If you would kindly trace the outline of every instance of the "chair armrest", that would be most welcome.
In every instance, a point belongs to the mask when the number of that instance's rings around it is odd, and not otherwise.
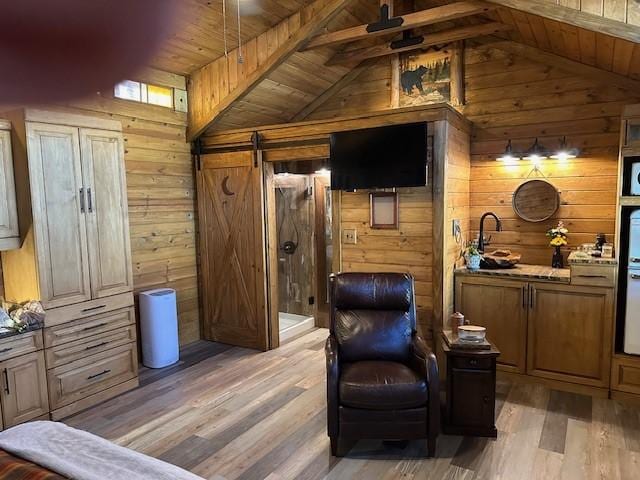
[[[419,373],[425,377],[428,385],[429,407],[428,405],[429,415],[429,430],[433,432],[439,432],[440,426],[440,402],[439,379],[439,371],[436,357],[432,350],[420,336],[414,334],[412,341],[412,351],[411,366]]]
[[[327,419],[328,433],[330,437],[334,437],[338,435],[338,418],[339,396],[339,381],[340,375],[339,352],[337,341],[332,334],[327,339],[325,347],[327,378]]]

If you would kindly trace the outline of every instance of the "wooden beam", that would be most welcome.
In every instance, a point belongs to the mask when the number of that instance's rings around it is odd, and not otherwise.
[[[430,46],[440,45],[461,40],[487,35],[491,35],[503,31],[511,29],[511,26],[496,22],[491,23],[459,27],[425,35],[425,41],[420,44],[394,49],[387,43],[370,47],[346,51],[335,55],[327,63],[327,65],[358,63],[368,58],[380,57],[408,51],[424,49]]]
[[[457,106],[461,106],[465,104],[465,84],[464,61],[464,50],[465,46],[464,39],[460,41],[456,42],[452,50],[450,66],[450,76],[451,80],[450,85],[450,96],[452,105]]]
[[[320,35],[316,36],[306,45],[305,49],[309,49],[329,45],[355,41],[367,38],[377,37],[425,26],[437,23],[449,21],[464,17],[486,13],[498,7],[479,0],[468,0],[403,15],[404,22],[401,26],[370,33],[366,31],[367,25],[362,25]]]
[[[495,37],[492,39],[486,39],[479,41],[483,45],[524,57],[530,60],[544,64],[578,75],[585,77],[605,85],[614,85],[628,90],[634,93],[640,92],[640,80],[635,80],[631,78],[572,60],[568,58],[544,51],[540,49],[516,42],[500,39]]]
[[[623,22],[610,19],[605,17],[583,12],[576,9],[558,5],[553,2],[543,2],[536,0],[488,0],[494,4],[518,10],[572,25],[589,30],[602,33],[636,43],[640,43],[640,28]]]
[[[352,69],[335,83],[318,96],[318,97],[306,106],[291,118],[289,122],[298,122],[304,120],[321,106],[329,99],[343,88],[356,79],[370,66],[375,62],[366,60],[361,63]]]
[[[259,65],[257,69],[238,83],[235,89],[222,99],[211,113],[209,118],[196,125],[189,125],[187,132],[188,141],[192,141],[199,136],[227,111],[231,108],[233,104],[246,96],[263,80],[279,66],[308,42],[311,37],[335,17],[352,0],[330,0],[325,6],[320,9],[309,21],[300,28],[284,43],[271,54],[263,64]]]

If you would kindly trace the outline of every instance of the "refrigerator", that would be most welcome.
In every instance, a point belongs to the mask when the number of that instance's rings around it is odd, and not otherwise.
[[[633,354],[640,355],[640,210],[635,210],[630,217],[627,282],[624,339],[624,352],[628,354]]]

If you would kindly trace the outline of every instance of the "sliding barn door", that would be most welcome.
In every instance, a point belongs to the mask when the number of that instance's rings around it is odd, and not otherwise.
[[[203,155],[200,160],[200,169],[197,173],[202,283],[203,291],[204,335],[207,340],[217,341],[229,344],[265,350],[269,347],[266,290],[263,192],[262,185],[262,167],[259,152],[230,152]]]

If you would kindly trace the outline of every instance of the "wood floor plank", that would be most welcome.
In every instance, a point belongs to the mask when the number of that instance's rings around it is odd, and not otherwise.
[[[184,354],[179,368],[147,372],[143,386],[66,420],[69,425],[90,431],[115,442],[180,466],[208,479],[219,480],[430,480],[454,479],[499,480],[637,480],[640,469],[640,413],[637,408],[608,400],[550,390],[540,385],[498,382],[496,395],[497,440],[440,435],[435,458],[427,460],[424,441],[414,441],[403,444],[375,441],[357,442],[345,457],[331,457],[326,429],[326,400],[324,346],[327,330],[316,329],[272,351],[262,352],[213,344],[192,345]]]

